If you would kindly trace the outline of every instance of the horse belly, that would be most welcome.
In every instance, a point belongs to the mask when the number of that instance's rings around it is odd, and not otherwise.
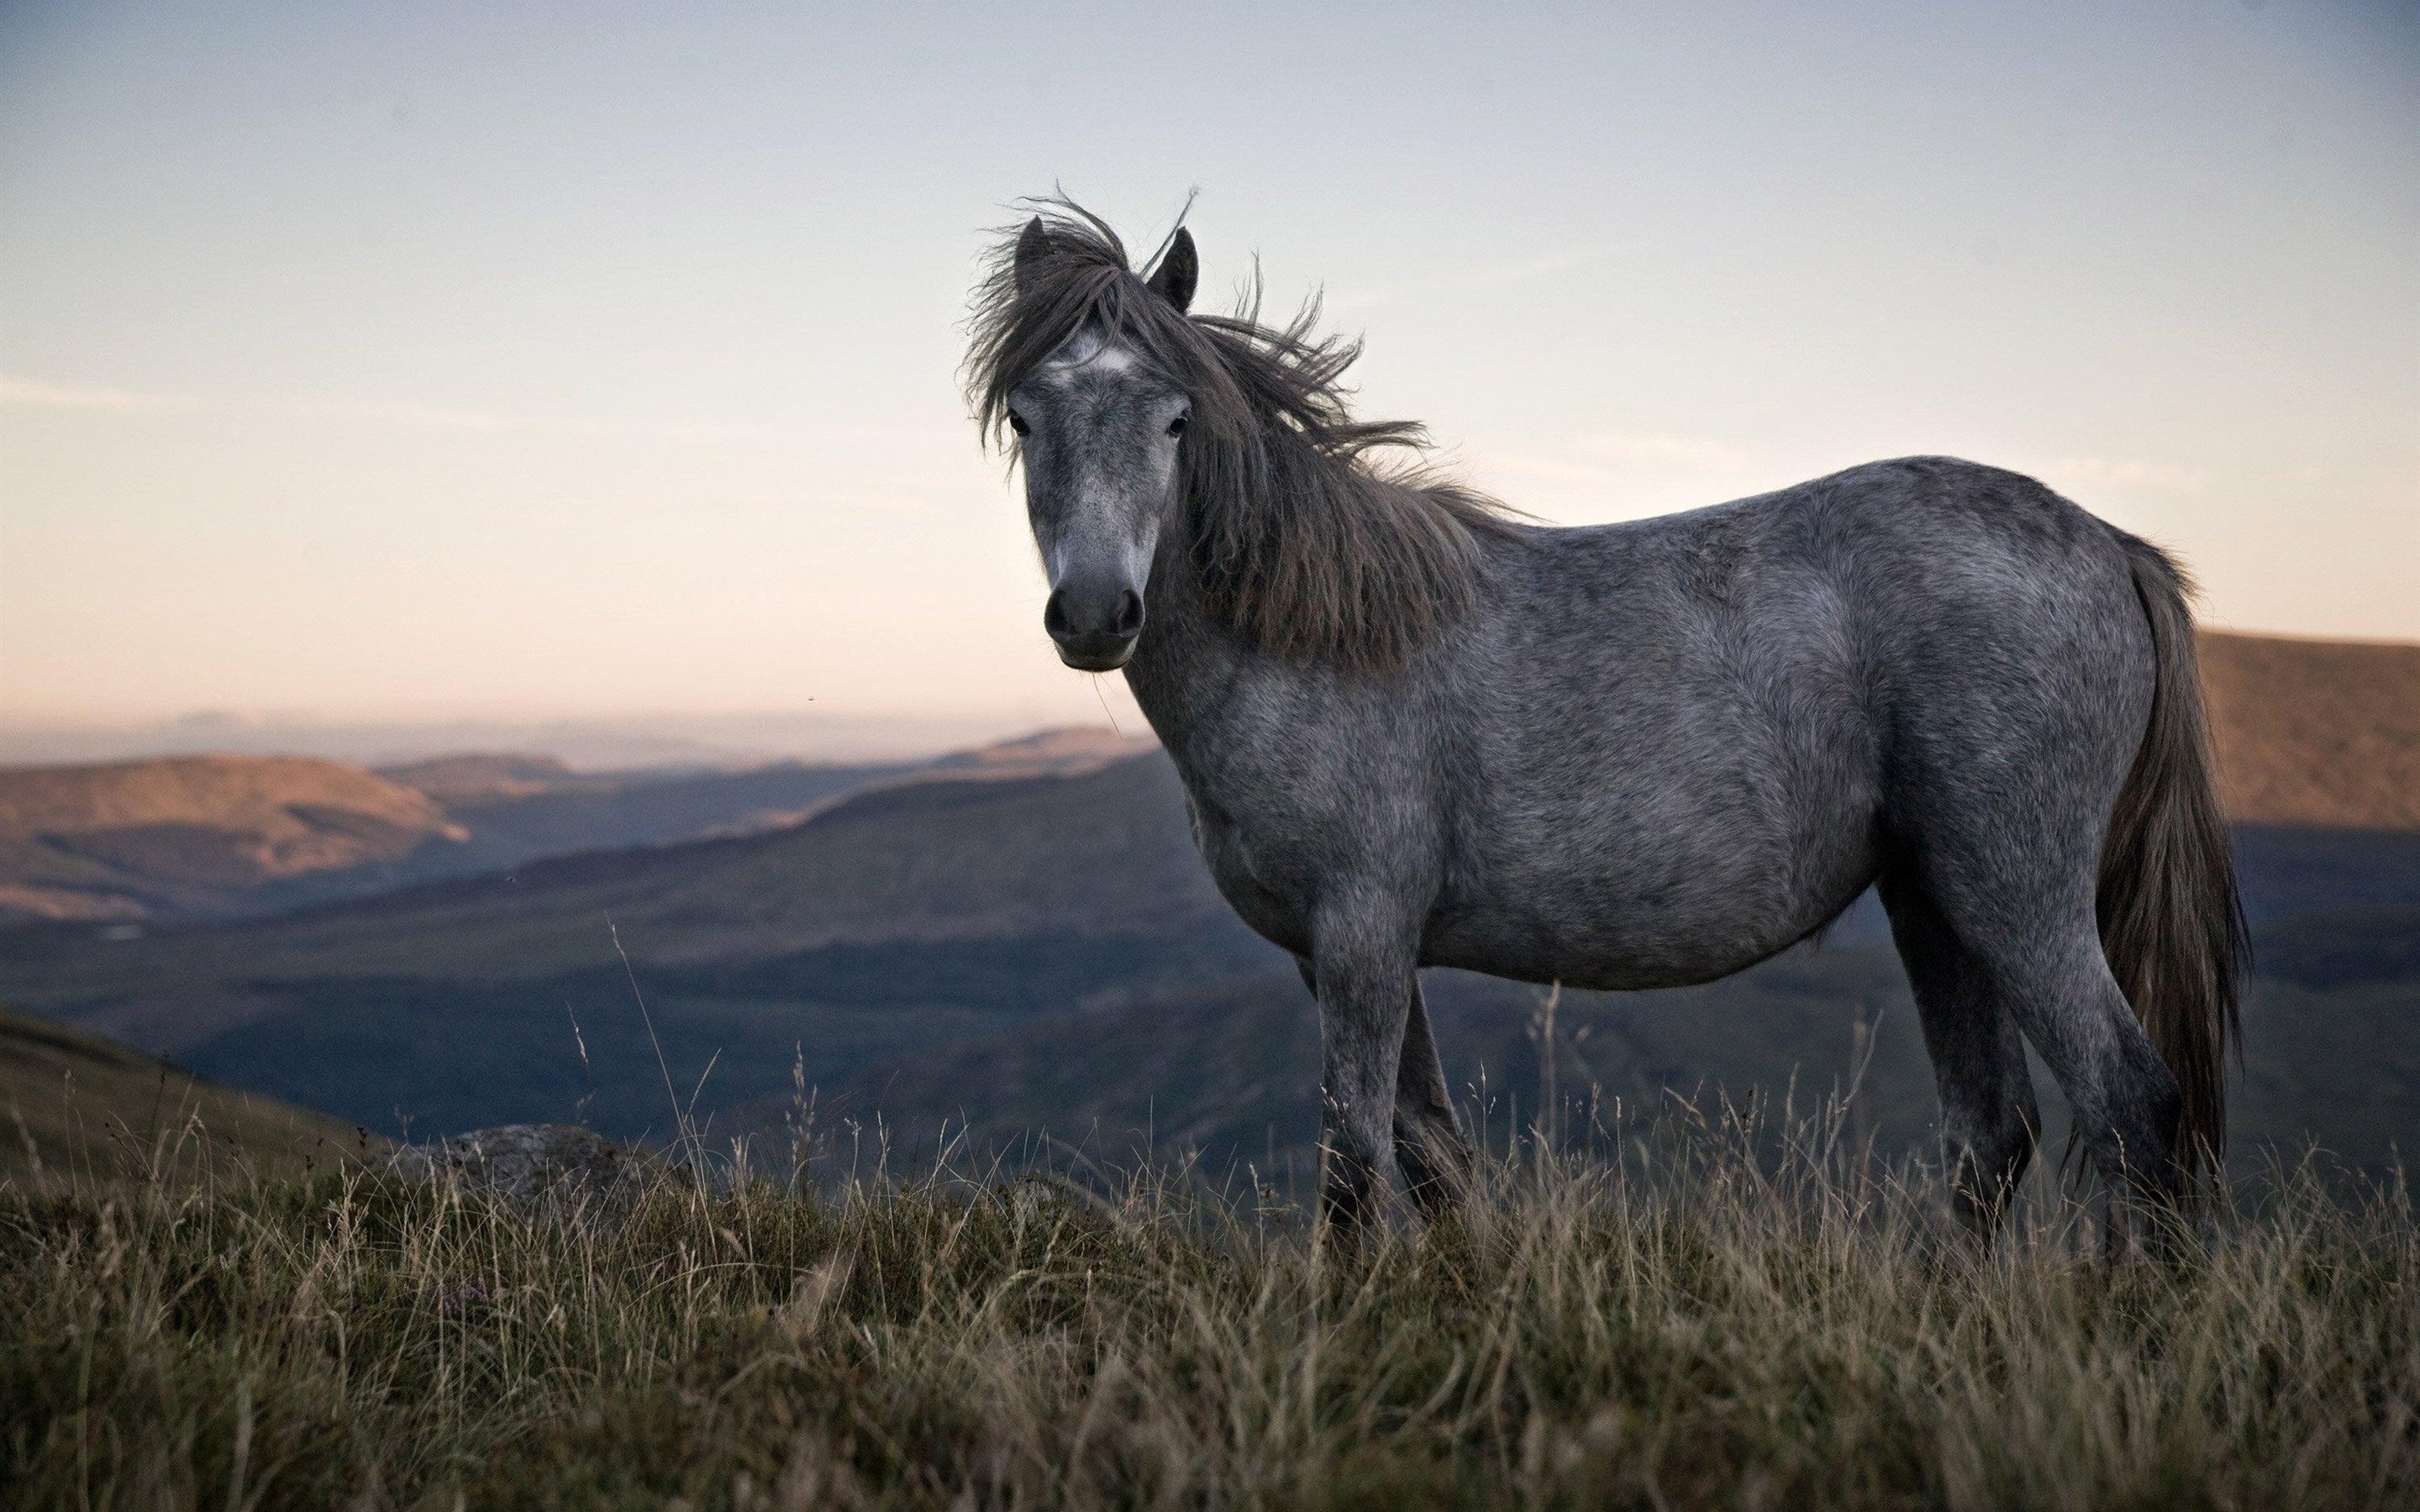
[[[1550,908],[1483,908],[1440,921],[1424,941],[1423,964],[1462,968],[1516,980],[1605,990],[1637,990],[1689,985],[1719,979],[1768,958],[1830,922],[1871,879],[1853,871],[1834,887],[1787,899],[1746,899],[1730,905],[1636,893],[1568,903]]]
[[[1872,805],[1848,795],[1797,810],[1786,823],[1770,813],[1689,804],[1669,791],[1623,812],[1621,823],[1571,821],[1534,831],[1529,843],[1500,849],[1451,887],[1425,934],[1427,962],[1521,980],[1611,990],[1657,988],[1710,981],[1767,958],[1828,923],[1871,882],[1880,867]]]

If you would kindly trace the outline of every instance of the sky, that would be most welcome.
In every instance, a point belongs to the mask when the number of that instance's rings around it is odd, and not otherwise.
[[[476,725],[781,716],[799,730],[1140,723],[1119,683],[1062,669],[1038,624],[1045,587],[1004,462],[981,449],[957,385],[967,293],[1016,197],[1063,189],[1153,246],[1190,193],[1207,300],[1225,301],[1258,265],[1279,307],[1323,289],[1332,325],[1365,335],[1364,412],[1427,422],[1449,465],[1514,504],[1560,524],[1636,517],[1754,493],[1882,455],[1947,452],[2026,471],[2188,561],[2211,625],[2309,636],[2420,639],[2420,8],[2384,4],[2228,3],[1357,7],[178,5],[12,0],[0,9],[0,748],[68,731]]]

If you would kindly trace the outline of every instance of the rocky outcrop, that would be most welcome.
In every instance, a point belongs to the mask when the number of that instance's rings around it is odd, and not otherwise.
[[[675,1173],[672,1167],[644,1151],[613,1142],[582,1126],[515,1123],[399,1149],[388,1159],[389,1169],[409,1180],[449,1180],[499,1196],[518,1209],[555,1205],[593,1210],[627,1207],[654,1183]]]

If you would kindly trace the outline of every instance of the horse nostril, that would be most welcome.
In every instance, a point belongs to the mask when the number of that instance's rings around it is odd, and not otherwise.
[[[1141,596],[1129,588],[1122,592],[1113,628],[1115,633],[1122,637],[1131,637],[1139,633],[1142,626],[1144,610]]]
[[[1064,590],[1054,590],[1049,595],[1045,608],[1044,620],[1046,631],[1054,637],[1063,637],[1069,631],[1064,608]]]

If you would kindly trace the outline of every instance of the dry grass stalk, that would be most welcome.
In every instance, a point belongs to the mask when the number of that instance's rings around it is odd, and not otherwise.
[[[2176,1266],[2099,1263],[2089,1223],[2054,1193],[2036,1193],[2013,1240],[1981,1256],[1946,1230],[1925,1179],[1862,1161],[1832,1119],[1775,1133],[1714,1121],[1594,1156],[1507,1152],[1466,1223],[1386,1235],[1350,1264],[1256,1192],[1238,1199],[1145,1170],[1109,1188],[950,1172],[702,1192],[677,1166],[633,1211],[518,1212],[473,1189],[373,1174],[0,1191],[0,1486],[11,1505],[917,1507],[1466,1504],[1544,1506],[2362,1506],[2420,1484],[2420,1245],[2402,1189],[2334,1195],[2307,1169],[2280,1171]]]

